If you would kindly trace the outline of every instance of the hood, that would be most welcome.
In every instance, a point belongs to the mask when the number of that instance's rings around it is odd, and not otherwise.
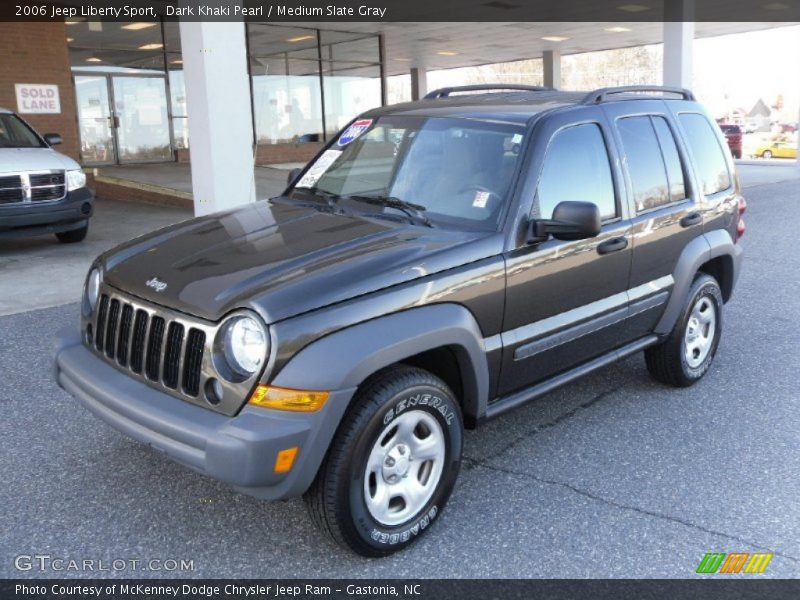
[[[74,160],[49,148],[0,148],[0,173],[26,171],[79,169],[80,167]]]
[[[141,298],[207,319],[216,320],[235,308],[253,307],[270,323],[367,293],[471,262],[500,252],[501,240],[499,234],[457,231],[417,226],[388,220],[336,214],[287,202],[261,202],[233,211],[194,219],[131,241],[104,255],[106,282]]]

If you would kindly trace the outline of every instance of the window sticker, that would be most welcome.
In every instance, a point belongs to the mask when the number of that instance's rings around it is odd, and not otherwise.
[[[488,200],[490,196],[490,193],[486,191],[477,191],[472,202],[472,206],[478,208],[485,208]]]
[[[344,151],[329,149],[321,155],[295,186],[299,188],[312,188],[320,178],[323,175],[342,153]]]
[[[372,119],[361,119],[355,121],[342,133],[337,142],[337,146],[345,146],[359,137],[372,125],[373,121]]]

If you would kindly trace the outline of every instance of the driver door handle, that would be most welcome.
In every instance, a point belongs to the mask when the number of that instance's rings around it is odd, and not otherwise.
[[[624,237],[616,237],[601,243],[597,247],[597,252],[602,255],[619,251],[625,249],[628,245],[628,240]]]

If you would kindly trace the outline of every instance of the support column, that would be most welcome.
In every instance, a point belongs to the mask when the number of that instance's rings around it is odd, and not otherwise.
[[[693,85],[693,47],[695,26],[694,19],[694,0],[675,0],[665,4],[665,11],[663,27],[663,85],[676,86],[691,89]]]
[[[416,67],[412,67],[410,71],[411,81],[411,97],[412,101],[418,100],[426,95],[428,91],[427,88],[427,72],[424,68]]]
[[[180,22],[180,26],[187,105],[194,211],[197,216],[220,211],[255,201],[255,186],[253,148],[253,131],[244,22]]]
[[[559,52],[554,50],[545,50],[543,53],[543,86],[557,89],[561,89],[561,56]]]

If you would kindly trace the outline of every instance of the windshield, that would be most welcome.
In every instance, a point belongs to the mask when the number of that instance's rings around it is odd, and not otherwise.
[[[389,200],[394,206],[384,203],[379,212],[397,212],[397,201],[414,204],[434,224],[490,230],[496,230],[505,205],[521,151],[525,128],[520,125],[453,118],[385,117],[376,120],[366,119],[357,120],[340,135],[336,142],[315,161],[296,185],[292,195],[313,193],[336,197],[338,201],[368,197]]]
[[[13,114],[4,113],[0,113],[0,148],[36,148],[43,147],[41,140],[20,118]]]

